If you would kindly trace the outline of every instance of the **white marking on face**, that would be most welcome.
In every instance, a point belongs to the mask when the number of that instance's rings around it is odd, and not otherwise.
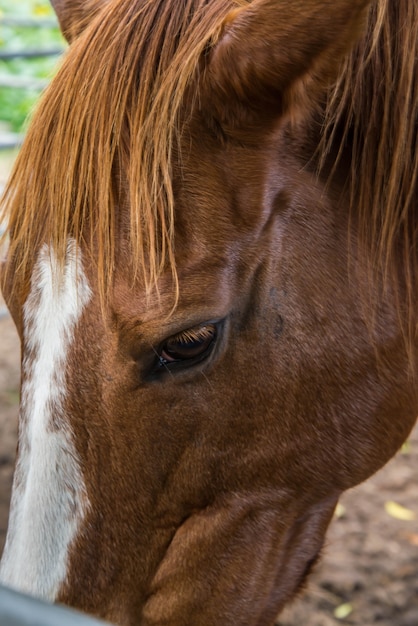
[[[61,585],[66,578],[69,547],[77,535],[88,506],[88,502],[70,426],[63,412],[64,399],[66,395],[65,372],[68,351],[72,342],[75,328],[84,308],[90,299],[91,293],[82,269],[81,254],[72,240],[68,243],[65,267],[61,274],[53,251],[46,245],[42,248],[33,271],[30,293],[24,306],[24,339],[22,373],[22,392],[19,427],[19,453],[15,473],[8,532],[5,549],[0,568],[0,581],[4,584],[49,600],[55,599]]]

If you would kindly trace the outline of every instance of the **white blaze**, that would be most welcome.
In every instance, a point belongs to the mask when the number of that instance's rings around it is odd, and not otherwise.
[[[61,585],[66,579],[68,551],[81,525],[88,503],[70,425],[63,414],[63,402],[66,396],[65,372],[68,350],[72,342],[75,328],[84,308],[90,299],[91,293],[82,269],[81,255],[72,240],[68,245],[64,272],[60,275],[54,252],[45,245],[41,250],[33,271],[30,293],[24,306],[24,343],[23,376],[19,431],[19,454],[15,473],[9,525],[5,549],[0,568],[0,582],[18,589],[49,600],[54,600]]]

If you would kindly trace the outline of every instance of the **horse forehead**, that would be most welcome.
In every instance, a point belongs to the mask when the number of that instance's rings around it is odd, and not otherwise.
[[[176,208],[176,216],[180,225],[187,224],[191,230],[200,229],[199,235],[203,239],[212,235],[219,240],[238,238],[242,231],[256,226],[258,221],[263,218],[262,211],[265,204],[269,204],[269,196],[267,192],[273,182],[274,186],[281,180],[275,155],[278,147],[272,148],[273,141],[272,137],[260,139],[257,145],[249,145],[231,141],[222,141],[209,133],[201,119],[199,129],[194,133],[185,132],[184,145],[181,151],[181,167],[173,167],[173,186],[177,197]],[[275,173],[275,180],[270,176],[273,168]]]

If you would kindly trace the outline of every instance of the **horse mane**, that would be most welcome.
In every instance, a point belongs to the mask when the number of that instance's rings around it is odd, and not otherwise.
[[[171,174],[174,155],[178,146],[187,95],[198,76],[202,56],[217,40],[221,32],[223,20],[230,10],[246,5],[249,0],[174,0],[109,0],[101,10],[95,10],[92,22],[72,44],[59,71],[48,87],[36,110],[3,197],[1,218],[6,220],[10,234],[9,253],[13,259],[13,272],[22,272],[27,276],[33,261],[33,251],[44,241],[51,244],[61,266],[65,260],[68,235],[80,242],[87,231],[97,253],[96,260],[100,294],[105,294],[114,269],[118,207],[121,203],[130,205],[129,239],[134,269],[140,270],[148,291],[155,287],[162,271],[169,263],[176,283],[174,252],[174,205]]]
[[[329,92],[325,113],[322,140],[319,149],[323,164],[334,143],[339,130],[339,148],[335,168],[345,148],[349,144],[351,168],[349,176],[350,204],[358,216],[358,234],[371,252],[372,265],[388,279],[399,279],[400,274],[407,294],[406,310],[413,313],[413,297],[416,292],[418,263],[417,244],[418,226],[417,213],[418,187],[418,89],[417,72],[418,50],[418,3],[414,0],[379,0],[371,6],[367,33],[346,60],[336,83]]]
[[[176,154],[187,101],[190,114],[193,110],[193,85],[197,86],[202,57],[220,37],[223,20],[230,10],[251,0],[109,0],[70,47],[62,66],[41,100],[5,191],[1,219],[6,218],[11,236],[10,247],[14,270],[29,274],[34,252],[42,241],[51,243],[60,262],[65,259],[68,235],[80,242],[87,232],[95,248],[100,293],[104,295],[114,269],[118,206],[122,203],[130,206],[129,239],[134,267],[142,273],[147,290],[154,288],[163,269],[169,266],[176,279],[174,243],[174,203],[172,183],[172,164]],[[342,128],[342,144],[352,145],[351,198],[360,216],[360,227],[379,256],[391,260],[401,239],[408,282],[412,285],[416,263],[417,134],[418,100],[416,73],[418,38],[418,3],[413,0],[377,0],[371,9],[368,33],[346,60],[336,84],[329,90],[320,149],[325,156],[337,139],[336,127]]]

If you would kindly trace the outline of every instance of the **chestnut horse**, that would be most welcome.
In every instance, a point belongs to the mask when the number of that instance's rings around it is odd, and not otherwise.
[[[0,577],[5,584],[127,626],[268,626],[299,588],[319,554],[340,493],[370,476],[396,452],[413,426],[418,409],[416,312],[417,244],[418,0],[53,0],[62,30],[72,45],[35,114],[2,204],[11,244],[1,273],[4,293],[22,340],[22,377],[19,446],[7,539]]]

